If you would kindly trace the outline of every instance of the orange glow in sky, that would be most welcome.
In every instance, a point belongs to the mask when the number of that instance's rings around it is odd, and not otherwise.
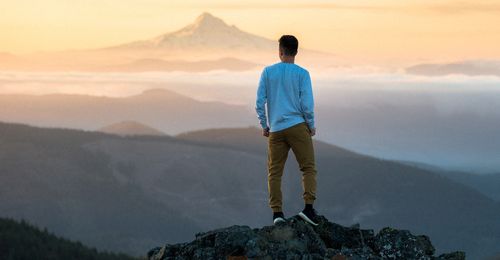
[[[432,59],[450,60],[473,59],[500,59],[500,1],[446,1],[410,0],[404,1],[392,0],[370,1],[353,0],[337,1],[283,1],[266,1],[148,0],[74,0],[47,0],[43,1],[17,0],[0,2],[0,27],[1,33],[0,52],[23,53],[70,49],[82,49],[108,46],[141,39],[147,39],[167,32],[176,30],[190,23],[201,13],[206,11],[248,32],[274,39],[285,33],[298,35],[303,47],[325,51],[360,60],[385,62],[407,60],[418,61]]]

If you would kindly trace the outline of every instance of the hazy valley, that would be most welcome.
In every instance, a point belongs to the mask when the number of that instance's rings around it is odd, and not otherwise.
[[[78,130],[35,128],[23,125],[2,123],[0,129],[2,183],[1,210],[4,216],[23,218],[63,236],[103,249],[139,254],[163,242],[180,242],[190,240],[194,232],[222,226],[245,223],[251,226],[261,226],[271,222],[267,201],[265,140],[255,128],[218,129],[188,133],[175,137],[136,136],[128,137]],[[493,254],[499,241],[497,220],[500,213],[500,204],[470,188],[434,173],[417,168],[357,154],[323,142],[316,142],[319,175],[317,208],[325,215],[339,223],[350,224],[358,222],[367,227],[378,228],[388,225],[430,235],[439,250],[465,250],[472,256],[484,256]],[[293,214],[302,208],[300,174],[291,155],[283,181],[286,214]]]

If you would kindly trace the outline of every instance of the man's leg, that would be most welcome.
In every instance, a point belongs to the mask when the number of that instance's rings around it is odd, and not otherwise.
[[[316,177],[317,171],[316,171],[314,151],[312,138],[305,122],[289,128],[286,136],[287,140],[291,147],[299,164],[300,170],[302,171],[302,175],[303,197],[305,204],[313,204],[316,198]]]
[[[281,180],[285,164],[288,154],[290,147],[286,141],[284,135],[282,131],[276,132],[271,132],[269,136],[268,143],[268,182],[269,200],[269,204],[273,212],[282,212],[282,203]]]

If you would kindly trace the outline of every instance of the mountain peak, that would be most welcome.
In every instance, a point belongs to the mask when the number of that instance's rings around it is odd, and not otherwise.
[[[123,136],[140,135],[160,136],[164,136],[166,134],[152,127],[136,121],[130,120],[125,120],[108,125],[100,128],[97,131],[103,132],[111,134],[115,134]]]
[[[198,27],[203,26],[228,26],[222,19],[214,16],[210,13],[206,12],[203,12],[202,14],[197,17],[194,23],[194,25]]]
[[[211,55],[221,54],[227,57],[230,52],[237,52],[237,55],[254,51],[269,53],[276,50],[276,41],[271,40],[266,38],[243,31],[234,25],[229,25],[222,19],[208,12],[203,12],[191,23],[176,31],[165,33],[147,40],[137,41],[110,47],[111,48],[142,50],[167,50],[169,55],[178,51],[185,53],[188,51],[192,53],[199,51],[207,52],[209,49]]]
[[[186,26],[177,32],[178,36],[185,35],[200,35],[205,34],[210,35],[219,32],[237,30],[234,26],[230,26],[220,18],[213,15],[207,12],[204,12],[196,18],[194,22]]]
[[[164,34],[147,41],[137,42],[125,46],[146,47],[154,47],[167,48],[170,52],[173,50],[199,49],[208,50],[222,50],[225,54],[229,50],[235,50],[235,49],[248,51],[249,50],[274,50],[275,46],[275,42],[265,38],[245,32],[233,25],[229,25],[222,19],[205,11],[196,18],[194,22],[176,31]]]

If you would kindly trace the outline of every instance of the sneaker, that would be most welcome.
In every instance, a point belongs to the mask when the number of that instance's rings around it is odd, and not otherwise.
[[[285,220],[283,212],[277,212],[273,213],[273,223],[276,224],[280,222],[285,222]]]
[[[316,226],[319,224],[316,222],[317,214],[316,210],[312,208],[310,209],[305,208],[305,209],[301,211],[298,215],[304,220],[309,223],[315,226]]]

